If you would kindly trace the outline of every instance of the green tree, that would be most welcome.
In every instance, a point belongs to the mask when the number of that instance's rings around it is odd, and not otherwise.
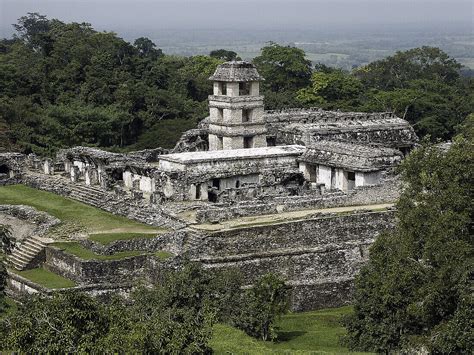
[[[149,39],[145,37],[140,37],[134,41],[134,45],[137,49],[141,57],[148,57],[153,59],[158,57],[162,55],[162,53],[161,49],[157,49],[155,43]]]
[[[222,49],[217,49],[219,50],[214,50],[210,52],[209,56],[220,60],[227,61],[241,60],[241,59],[237,54],[236,52],[228,50]]]
[[[363,89],[361,82],[355,77],[339,69],[329,70],[317,71],[312,74],[311,81],[312,85],[308,88],[304,88],[298,91],[297,98],[302,104],[312,106],[319,106],[326,109],[352,109],[360,105],[359,99]]]
[[[472,229],[474,165],[473,137],[466,133],[458,137],[448,150],[427,143],[410,154],[402,164],[401,170],[404,188],[397,205],[398,226],[394,232],[380,237],[371,248],[369,262],[361,271],[356,280],[355,313],[346,323],[348,333],[347,344],[353,349],[388,352],[405,348],[425,348],[434,353],[443,353],[447,349],[453,353],[469,353],[474,343],[472,328],[472,273],[474,269]]]
[[[3,349],[14,349],[22,352],[33,353],[86,352],[100,352],[104,350],[98,347],[98,341],[108,329],[108,318],[104,307],[98,301],[79,293],[68,292],[66,293],[56,293],[49,297],[34,296],[24,302],[15,313],[10,316],[4,324],[6,332],[5,341],[2,345]]]
[[[288,289],[283,280],[275,274],[266,274],[257,281],[243,296],[243,305],[240,310],[240,313],[234,321],[235,325],[250,335],[265,341],[270,340],[275,340],[277,337],[275,326],[275,322],[278,317],[287,312],[289,303]]]
[[[299,48],[288,46],[282,46],[273,42],[262,48],[260,56],[257,56],[253,61],[261,75],[265,78],[264,87],[276,92],[283,90],[296,90],[306,86],[310,83],[311,71],[311,62],[305,58],[305,52]]]
[[[389,90],[397,88],[405,88],[411,81],[420,79],[440,81],[450,84],[456,83],[460,77],[459,72],[462,66],[444,52],[438,48],[425,46],[420,48],[416,48],[402,52],[398,52],[394,55],[381,60],[376,61],[358,69],[355,72],[365,86],[382,90]]]
[[[262,48],[260,56],[255,57],[253,61],[259,72],[265,79],[262,88],[262,92],[266,97],[266,107],[269,109],[278,109],[286,107],[293,107],[297,105],[296,96],[296,92],[300,89],[309,85],[311,76],[311,62],[305,58],[305,52],[295,47],[284,46],[271,42],[270,44]]]

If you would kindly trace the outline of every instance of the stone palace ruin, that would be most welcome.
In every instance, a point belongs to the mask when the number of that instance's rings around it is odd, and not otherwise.
[[[28,281],[13,272],[39,265],[77,282],[77,289],[96,294],[111,292],[128,292],[136,279],[154,281],[161,270],[177,266],[185,259],[201,262],[208,269],[235,267],[240,269],[249,285],[259,276],[270,271],[282,274],[292,288],[292,306],[295,311],[345,304],[350,301],[353,278],[367,258],[368,248],[379,234],[394,227],[393,204],[399,195],[399,182],[394,169],[417,142],[417,137],[408,122],[390,113],[333,112],[316,109],[264,111],[264,98],[258,90],[263,79],[251,63],[238,61],[221,64],[212,76],[213,92],[209,97],[209,114],[196,129],[185,132],[173,150],[154,149],[122,154],[108,152],[93,148],[77,147],[60,151],[54,159],[11,153],[0,154],[0,184],[22,184],[68,197],[116,214],[151,225],[165,228],[166,232],[153,238],[119,241],[106,246],[85,239],[79,240],[83,246],[98,253],[107,254],[127,250],[143,251],[143,255],[132,256],[121,260],[85,261],[41,240],[38,230],[26,236],[9,257],[10,269],[9,289],[12,294],[50,291]],[[0,220],[7,215],[20,219],[31,219],[40,212],[16,206],[0,206]],[[166,251],[174,255],[163,262],[152,258],[147,252]],[[50,224],[52,217],[40,219]]]

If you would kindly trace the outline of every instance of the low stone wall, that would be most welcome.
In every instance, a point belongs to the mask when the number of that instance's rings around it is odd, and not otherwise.
[[[230,205],[221,204],[223,205],[208,208],[197,211],[196,216],[197,223],[218,222],[248,216],[271,214],[308,209],[319,209],[335,207],[391,203],[395,202],[399,198],[400,184],[398,178],[393,177],[384,181],[379,185],[359,187],[347,193],[339,192],[332,192],[322,195],[292,196],[279,197],[267,199],[263,199],[258,202],[249,202]]]
[[[134,250],[149,252],[153,252],[163,250],[176,254],[180,253],[183,248],[183,244],[187,234],[186,230],[182,230],[157,235],[156,237],[150,238],[136,238],[129,240],[119,240],[107,245],[105,245],[89,240],[82,240],[81,243],[84,247],[100,254],[108,255],[123,251]]]
[[[343,305],[351,301],[352,280],[368,258],[368,249],[380,233],[393,229],[395,225],[395,211],[368,212],[364,210],[349,214],[324,214],[303,220],[267,225],[225,230],[204,235],[196,235],[188,243],[189,247],[187,252],[192,259],[201,262],[208,268],[218,268],[237,267],[243,274],[246,281],[251,284],[260,276],[269,272],[276,272],[288,280],[289,284],[293,285],[292,310],[299,311]]]
[[[32,207],[23,205],[0,205],[0,214],[5,214],[36,225],[35,234],[40,236],[45,234],[50,228],[60,223],[59,219],[43,211],[39,211]]]
[[[95,297],[106,297],[112,294],[117,294],[126,298],[130,293],[133,288],[133,284],[121,283],[116,283],[112,284],[108,283],[81,285],[69,288],[51,289],[46,288],[23,277],[15,273],[9,271],[8,273],[6,293],[10,297],[17,299],[21,299],[22,297],[35,294],[50,295],[57,292],[65,292],[69,291],[76,292],[82,292]]]
[[[73,255],[68,254],[55,247],[48,246],[46,249],[46,261],[44,265],[46,269],[77,282],[89,284],[94,283],[122,283],[124,279],[129,282],[137,278],[143,277],[147,260],[147,255],[142,255],[130,257],[118,260],[83,260]]]

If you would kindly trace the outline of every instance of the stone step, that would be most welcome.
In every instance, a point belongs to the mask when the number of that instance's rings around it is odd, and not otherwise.
[[[20,262],[16,261],[16,259],[10,258],[12,259],[8,259],[10,265],[14,267],[16,269],[20,271],[24,270],[26,267],[26,265]]]
[[[15,253],[15,255],[19,254],[30,258],[34,258],[38,253],[37,251],[32,251],[25,248],[18,248],[20,249],[16,249],[13,253]]]
[[[8,264],[13,266],[15,269],[22,270],[26,269],[29,262],[26,262],[22,260],[15,257],[12,257],[8,259]]]
[[[31,236],[26,239],[17,247],[13,250],[12,254],[8,255],[7,258],[8,261],[15,269],[22,270],[26,269],[40,252],[44,249],[45,245],[44,241],[41,237],[35,236]]]
[[[23,243],[32,248],[41,249],[45,247],[45,244],[35,239],[33,239],[27,238]]]
[[[40,251],[41,251],[42,248],[38,247],[33,247],[27,244],[28,243],[24,243],[21,245],[21,249],[29,252],[30,253],[36,254],[37,253]],[[19,246],[18,248],[20,248]]]
[[[75,192],[75,191],[70,194],[70,197],[75,197],[88,199],[95,200],[99,200],[103,201],[108,196],[102,195],[100,195],[93,193]]]

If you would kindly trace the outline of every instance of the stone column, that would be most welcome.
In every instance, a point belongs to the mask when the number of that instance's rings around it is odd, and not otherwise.
[[[71,177],[71,181],[75,183],[76,182],[78,181],[80,172],[79,169],[80,168],[76,166],[72,166],[70,170]]]
[[[43,170],[44,174],[48,175],[52,175],[53,171],[53,168],[51,159],[45,159],[43,163]]]

